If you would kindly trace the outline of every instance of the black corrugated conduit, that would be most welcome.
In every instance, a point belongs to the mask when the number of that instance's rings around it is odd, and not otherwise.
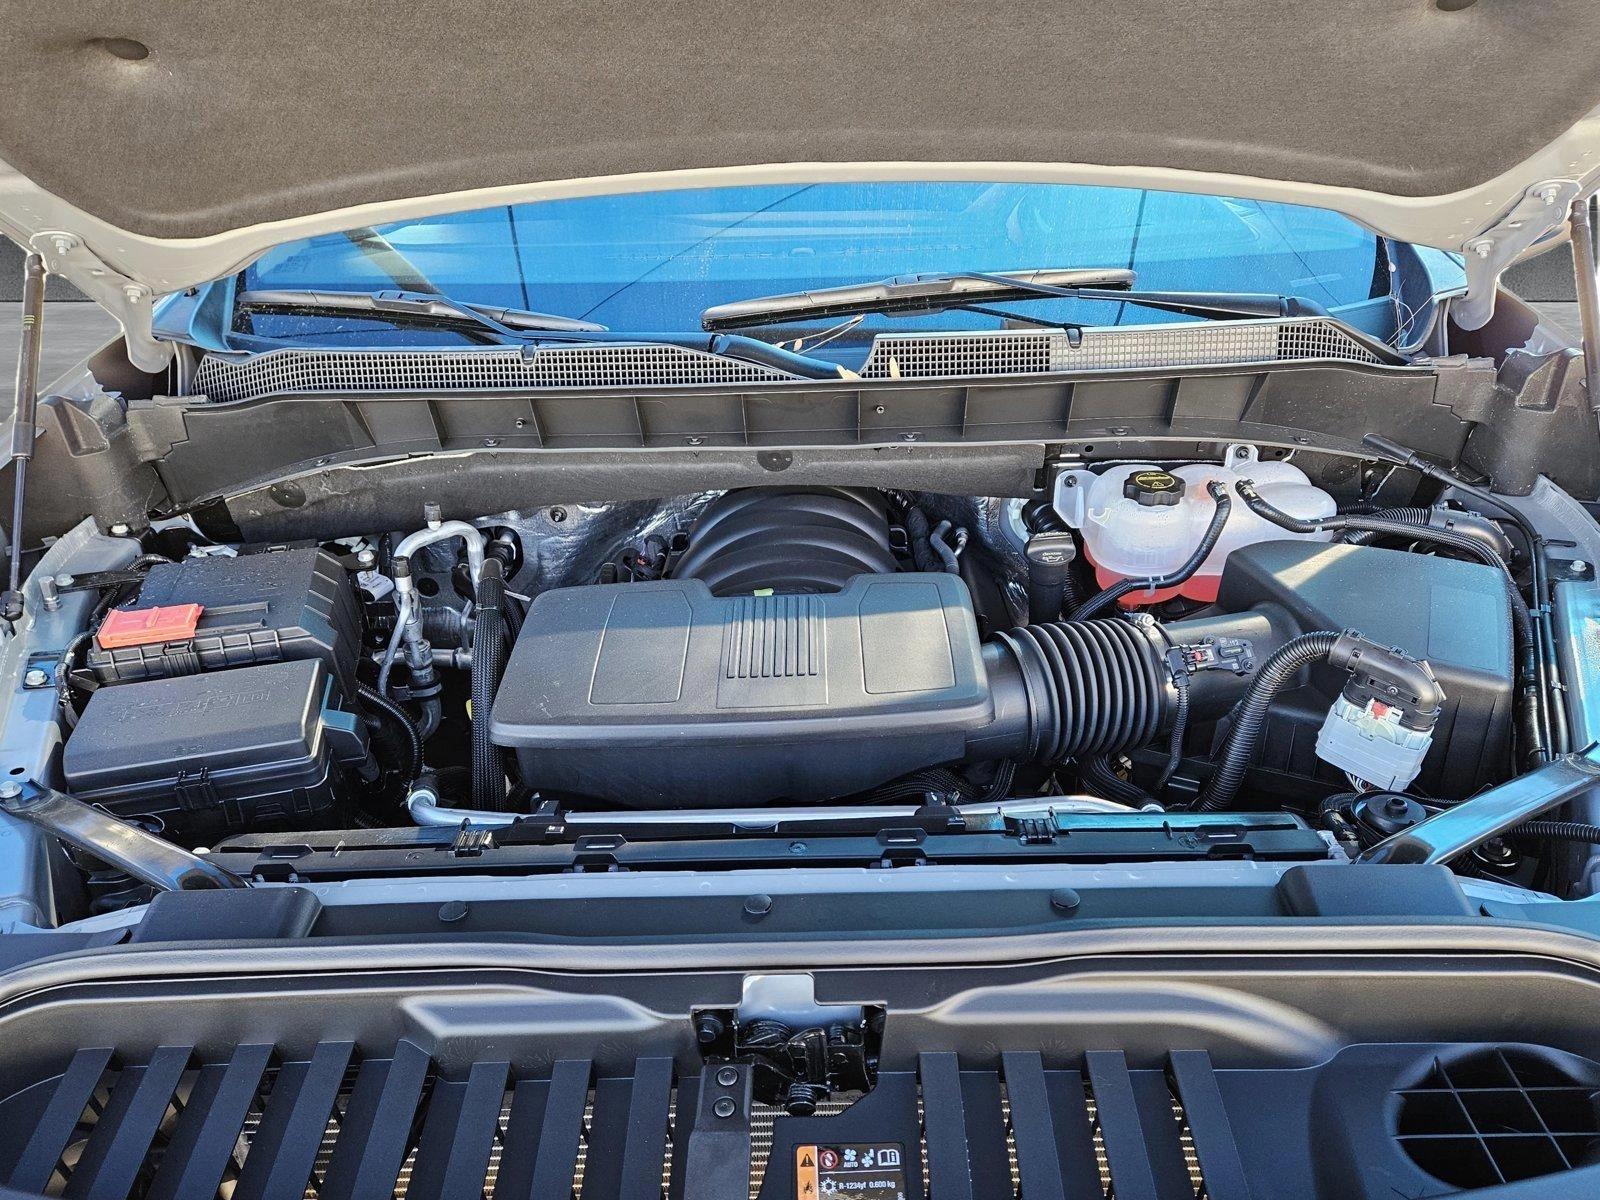
[[[359,699],[371,709],[388,718],[401,734],[408,758],[404,776],[407,787],[421,774],[423,760],[423,742],[419,731],[409,715],[403,707],[369,686],[359,684],[357,691]]]
[[[1327,657],[1341,635],[1337,632],[1320,631],[1302,635],[1283,645],[1264,662],[1250,683],[1244,696],[1234,710],[1232,727],[1217,760],[1216,769],[1194,804],[1198,811],[1220,811],[1230,807],[1255,755],[1271,702],[1303,667]]]

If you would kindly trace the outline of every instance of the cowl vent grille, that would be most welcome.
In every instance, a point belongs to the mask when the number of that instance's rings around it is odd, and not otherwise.
[[[1484,1188],[1600,1163],[1600,1079],[1578,1079],[1563,1063],[1522,1050],[1494,1048],[1451,1059],[1436,1059],[1426,1077],[1418,1085],[1398,1091],[1397,1137],[1402,1147],[1417,1165],[1438,1180],[1462,1189]]]
[[[901,378],[916,379],[1020,375],[1065,372],[1318,360],[1378,364],[1378,356],[1331,321],[1317,317],[1276,321],[1234,321],[1086,329],[1075,347],[1065,331],[1039,330],[879,335],[861,373],[867,379]]]
[[[779,371],[676,346],[605,344],[592,346],[543,346],[526,355],[519,349],[412,351],[334,351],[283,349],[245,357],[206,354],[199,365],[190,391],[220,403],[275,395],[464,392],[499,392],[575,388],[627,388],[784,382],[793,377]]]

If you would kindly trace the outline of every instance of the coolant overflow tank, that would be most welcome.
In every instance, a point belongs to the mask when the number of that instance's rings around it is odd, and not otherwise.
[[[1224,463],[1193,463],[1167,469],[1152,463],[1122,464],[1099,473],[1084,469],[1066,472],[1057,478],[1054,504],[1063,519],[1082,535],[1085,553],[1102,588],[1126,579],[1159,577],[1176,571],[1199,544],[1217,508],[1206,487],[1215,480],[1233,496],[1236,482],[1248,478],[1271,505],[1299,519],[1315,520],[1336,514],[1334,497],[1312,484],[1301,469],[1285,460],[1262,461],[1254,447],[1236,446],[1228,448]],[[1330,541],[1332,534],[1294,534],[1268,522],[1235,500],[1221,539],[1197,572],[1182,586],[1132,593],[1122,602],[1130,608],[1180,596],[1204,602],[1214,602],[1228,555],[1244,546],[1271,540]]]

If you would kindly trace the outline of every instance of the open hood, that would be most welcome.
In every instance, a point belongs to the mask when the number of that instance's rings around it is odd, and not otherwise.
[[[799,10],[724,1],[400,6],[363,0],[237,6],[182,0],[133,8],[106,0],[77,0],[41,7],[1,0],[7,32],[0,54],[8,101],[0,113],[0,226],[121,318],[137,361],[163,357],[148,333],[151,297],[232,271],[271,245],[310,234],[455,209],[593,192],[814,178],[1043,179],[1222,193],[1335,208],[1394,238],[1466,252],[1472,293],[1460,319],[1482,323],[1499,270],[1557,223],[1600,167],[1600,74],[1594,70],[1600,10],[1591,0],[1330,0],[1314,5],[1245,0],[1199,6],[1180,0],[1128,5],[961,0],[888,7],[820,0]]]

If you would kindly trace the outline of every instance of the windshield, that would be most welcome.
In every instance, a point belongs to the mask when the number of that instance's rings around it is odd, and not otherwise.
[[[596,196],[499,207],[388,225],[376,231],[395,253],[374,253],[371,238],[329,234],[276,248],[249,267],[238,282],[243,291],[320,290],[365,292],[412,285],[397,279],[396,262],[458,302],[526,309],[602,323],[614,331],[645,333],[698,331],[703,309],[742,299],[925,272],[1072,267],[1131,268],[1141,289],[1265,292],[1309,298],[1383,338],[1395,330],[1388,261],[1377,236],[1340,214],[1285,204],[1133,189],[1025,183],[909,182],[747,186]],[[254,312],[237,318],[236,331],[303,343],[348,345],[459,344],[474,340],[460,329],[401,328],[367,315]],[[1113,301],[1036,300],[1011,306],[1019,316],[1094,325],[1163,323],[1196,319]],[[857,331],[996,328],[1003,317],[950,311],[910,316],[868,316]]]

